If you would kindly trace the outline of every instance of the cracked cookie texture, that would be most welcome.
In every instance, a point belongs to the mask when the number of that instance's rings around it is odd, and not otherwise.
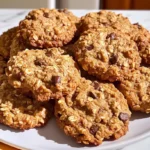
[[[133,111],[139,111],[143,112],[150,113],[150,68],[142,67],[140,67],[139,70],[136,70],[127,74],[125,79],[122,81],[121,82],[118,87],[119,89],[124,95],[128,102],[128,104]]]
[[[110,27],[100,27],[97,29],[90,29],[86,31],[82,34],[78,40],[74,45],[73,49],[75,56],[75,57],[78,62],[82,67],[82,68],[90,74],[93,75],[102,80],[107,80],[111,82],[123,80],[124,76],[129,70],[133,70],[139,67],[141,62],[141,59],[138,52],[138,49],[135,42],[131,40],[128,36]]]
[[[38,50],[27,50],[20,52],[19,52],[17,56],[14,56],[9,60],[7,70],[7,74],[9,82],[14,88],[22,89],[26,92],[31,92],[34,97],[39,101],[47,101],[51,99],[57,99],[61,97],[63,95],[65,95],[75,90],[76,87],[80,81],[80,74],[77,68],[75,61],[68,55],[63,54],[64,52],[65,51],[59,48],[50,48],[52,49]]]
[[[128,126],[129,120],[131,114],[128,107],[127,102],[122,93],[115,88],[113,84],[109,83],[100,83],[96,81],[85,80],[83,77],[80,84],[77,88],[75,92],[60,99],[56,101],[55,108],[55,114],[58,124],[64,131],[68,135],[75,138],[78,143],[98,145],[101,144],[104,139],[112,138],[116,139],[126,134],[128,130]]]
[[[19,93],[18,91],[8,84],[6,76],[4,74],[3,78],[0,78],[0,119],[0,123],[4,124],[12,128],[17,129],[23,130],[32,128],[44,126],[48,121],[52,115],[53,110],[53,106],[52,104],[48,102],[42,103],[36,101],[31,98],[30,98]]]
[[[59,47],[63,46],[71,41],[73,38],[77,29],[76,24],[77,21],[78,23],[78,18],[73,15],[72,13],[65,9],[66,10],[60,10],[52,9],[42,8],[40,9],[32,10],[26,17],[25,19],[21,21],[19,25],[19,29],[20,35],[23,41],[25,41],[27,45],[37,48],[44,48]]]

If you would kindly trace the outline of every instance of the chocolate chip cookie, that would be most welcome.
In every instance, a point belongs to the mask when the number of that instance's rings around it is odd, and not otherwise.
[[[82,17],[81,17],[79,29],[81,33],[87,30],[92,28],[96,28],[96,29],[102,26],[106,27],[109,26],[122,32],[123,33],[127,34],[131,39],[135,41],[139,49],[139,52],[142,59],[143,63],[150,64],[150,32],[141,25],[139,23],[131,24],[131,23],[128,18],[121,15],[122,14],[117,14],[113,12],[107,11],[101,11],[99,12],[89,13]]]
[[[131,38],[135,41],[137,42],[140,40],[138,39],[142,37],[145,38],[150,42],[150,32],[148,30],[138,23],[134,23],[132,26],[132,32],[130,34]]]
[[[38,50],[26,50],[18,53],[17,56],[13,56],[9,61],[8,63],[7,74],[9,82],[14,88],[18,88],[27,91],[25,92],[30,91],[33,95],[38,101],[46,101],[54,98],[57,99],[64,95],[68,94],[69,93],[74,90],[80,81],[80,74],[73,59],[68,55],[63,55],[63,50],[59,48],[50,48],[52,49]]]
[[[117,29],[122,32],[127,34],[131,32],[132,26],[132,25],[127,17],[122,16],[121,14],[117,14],[113,12],[102,10],[104,11],[97,12],[93,12],[89,13],[82,17],[81,17],[79,30],[80,30],[81,33],[89,29],[94,28],[98,28],[100,26],[106,26],[104,27],[110,26],[115,29]]]
[[[138,49],[140,56],[142,59],[143,64],[150,65],[150,43],[149,39],[145,38],[147,37],[139,36],[137,41],[136,41],[138,48]]]
[[[19,25],[20,32],[20,36],[21,36],[23,41],[25,41],[27,45],[37,48],[44,48],[59,47],[63,46],[71,41],[73,38],[77,29],[76,24],[75,17],[77,21],[78,20],[76,16],[72,17],[73,15],[72,13],[67,10],[61,10],[41,8],[42,9],[37,9],[30,12],[29,13],[24,20],[21,21]]]
[[[60,99],[56,101],[55,108],[55,114],[58,124],[64,131],[68,135],[75,138],[78,143],[98,145],[101,144],[104,139],[109,139],[110,137],[116,139],[126,134],[128,130],[128,125],[129,119],[131,114],[128,107],[127,102],[122,93],[115,88],[113,84],[107,83],[100,83],[96,81],[91,82],[90,80],[81,79],[81,83],[77,88],[75,92]]]
[[[148,64],[149,66],[150,62],[150,32],[141,25],[139,23],[135,23],[134,25],[133,23],[133,30],[130,35],[131,37],[136,43],[138,47],[138,50],[142,59],[142,61],[144,64]]]
[[[18,27],[13,27],[15,28],[12,28],[5,32],[0,36],[0,55],[4,57],[5,59],[9,59],[10,55],[10,46],[14,36],[15,36],[18,29]]]
[[[130,73],[129,72],[127,76],[126,74],[126,79],[123,80],[119,85],[119,89],[124,95],[127,100],[129,105],[131,109],[135,111],[139,111],[143,112],[150,113],[150,68],[142,67],[138,70],[136,70]]]
[[[40,127],[45,125],[51,117],[53,108],[52,104],[48,102],[42,103],[36,101],[31,98],[28,97],[21,94],[15,89],[9,85],[5,77],[3,81],[2,82],[2,78],[0,78],[1,83],[0,86],[0,123],[2,123],[12,128],[19,129],[23,130],[32,128],[36,127]]]
[[[134,41],[130,40],[130,37],[110,27],[100,27],[102,28],[94,29],[90,29],[82,34],[74,46],[74,51],[76,59],[81,66],[86,71],[90,74],[93,75],[102,80],[107,80],[111,82],[121,80],[125,77],[124,76],[130,69],[133,70],[140,66],[141,60],[140,56],[139,55],[137,47]]]

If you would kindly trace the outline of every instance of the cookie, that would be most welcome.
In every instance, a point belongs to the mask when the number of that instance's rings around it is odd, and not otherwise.
[[[129,72],[127,76],[126,74],[126,79],[122,80],[118,87],[119,89],[124,95],[127,100],[130,107],[133,111],[139,111],[143,112],[150,113],[150,68],[142,67],[138,70],[136,70],[130,73]]]
[[[72,12],[65,8],[66,9],[59,9],[58,12],[63,13],[65,14],[72,23],[74,23],[78,26],[80,19],[72,13]]]
[[[140,56],[142,59],[142,63],[148,65],[150,65],[150,43],[149,39],[145,38],[147,37],[139,36],[137,41],[136,41],[138,49]]]
[[[127,17],[122,16],[121,14],[117,14],[113,12],[102,10],[104,11],[97,12],[93,12],[89,13],[82,17],[81,17],[79,29],[81,33],[89,29],[94,28],[99,28],[99,26],[103,26],[105,27],[110,26],[115,29],[117,29],[122,32],[125,33],[129,34],[131,32],[132,26],[132,25]]]
[[[1,75],[5,74],[5,70],[7,66],[7,62],[1,55],[0,57],[0,75]]]
[[[42,103],[36,101],[31,98],[30,98],[19,93],[18,92],[17,90],[10,86],[5,77],[5,80],[3,80],[0,86],[0,123],[4,124],[12,128],[23,130],[32,128],[44,126],[47,123],[50,118],[51,117],[53,108],[52,104],[48,102]],[[1,81],[2,79],[2,78],[0,79]]]
[[[26,46],[25,42],[21,41],[20,42],[20,37],[17,33],[14,37],[10,46],[10,57],[17,55],[17,53],[29,48],[29,47]]]
[[[140,56],[139,55],[137,47],[134,41],[130,40],[130,37],[110,27],[100,27],[102,28],[95,29],[91,29],[83,33],[75,44],[74,47],[74,51],[76,59],[81,66],[86,71],[90,74],[95,76],[101,80],[107,80],[111,82],[118,81],[123,79],[125,74],[130,70],[133,70],[140,66],[141,60]]]
[[[77,88],[75,92],[60,99],[56,101],[55,108],[55,114],[58,124],[64,131],[68,135],[75,138],[78,143],[98,145],[101,144],[104,139],[112,138],[116,139],[126,134],[128,130],[128,125],[129,119],[131,114],[128,107],[127,102],[122,93],[115,88],[113,84],[109,83],[100,83],[96,81],[92,82],[89,80],[82,79],[80,84]]]
[[[21,36],[23,41],[25,41],[27,45],[32,46],[36,48],[44,48],[59,47],[63,46],[68,43],[72,40],[77,29],[75,22],[75,15],[74,17],[70,17],[74,15],[72,13],[67,10],[62,11],[54,9],[50,9],[42,8],[41,9],[37,9],[30,12],[29,13],[24,20],[21,21],[19,25],[20,32],[20,36]]]
[[[136,42],[140,41],[139,40],[139,38],[146,38],[150,43],[150,32],[148,30],[138,23],[134,23],[132,26],[132,32],[130,34],[131,38]]]
[[[140,24],[136,23],[137,24],[133,24],[133,32],[131,33],[131,37],[136,43],[138,47],[138,50],[142,59],[142,61],[144,64],[148,64],[149,66],[150,62],[150,32],[142,26]]]
[[[22,89],[26,91],[30,91],[33,95],[38,101],[46,101],[54,98],[57,99],[64,95],[68,94],[69,93],[75,89],[79,82],[80,78],[80,74],[73,59],[68,55],[63,55],[63,50],[59,48],[51,48],[53,49],[43,50],[27,50],[20,52],[17,56],[13,56],[8,63],[7,75],[8,77],[9,83],[15,88],[17,88]]]
[[[131,39],[133,39],[136,43],[138,47],[138,50],[142,59],[142,61],[144,64],[148,64],[149,66],[150,62],[150,32],[141,25],[139,23],[135,23],[134,25],[133,23],[133,28],[131,34],[130,32]]]
[[[5,32],[0,36],[0,55],[4,57],[5,59],[9,59],[10,55],[10,46],[14,36],[15,36],[18,29],[18,27],[13,27],[15,28],[12,28]]]

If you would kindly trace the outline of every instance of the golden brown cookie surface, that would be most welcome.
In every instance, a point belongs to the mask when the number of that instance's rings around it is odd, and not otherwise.
[[[126,99],[125,100],[123,96],[112,84],[104,83],[100,83],[96,81],[92,82],[88,80],[82,79],[80,84],[74,93],[60,99],[56,102],[55,109],[55,115],[57,119],[58,125],[63,129],[66,134],[75,138],[78,143],[91,144],[97,145],[101,144],[104,139],[110,139],[108,138],[113,137],[116,139],[124,135],[128,130],[128,125],[129,119],[131,114],[128,107]]]
[[[74,47],[74,51],[76,59],[81,66],[86,71],[90,74],[98,77],[99,79],[104,80],[108,80],[112,82],[123,79],[125,74],[131,69],[131,70],[135,69],[140,66],[141,61],[136,44],[134,41],[130,40],[130,37],[110,27],[100,27],[102,28],[95,29],[91,29],[83,33],[75,44]]]
[[[33,95],[37,100],[42,101],[46,101],[50,99],[51,98],[59,98],[63,95],[65,95],[74,90],[80,81],[80,74],[73,59],[68,55],[63,55],[63,50],[59,48],[51,48],[53,49],[37,50],[26,50],[22,52],[18,53],[18,55],[17,56],[13,56],[8,63],[7,75],[10,83],[13,87],[29,91],[31,91]]]
[[[73,14],[67,10],[60,10],[52,9],[40,8],[42,9],[37,9],[30,12],[29,13],[24,20],[21,21],[19,25],[20,32],[20,36],[21,36],[23,41],[25,41],[27,45],[37,48],[44,48],[59,47],[63,46],[71,41],[77,29],[76,27],[75,20],[76,17],[70,17],[74,15]]]
[[[110,26],[115,29],[117,29],[122,32],[125,33],[130,33],[132,28],[132,25],[127,17],[122,16],[121,14],[117,14],[113,12],[107,11],[103,11],[105,10],[98,12],[93,12],[89,13],[82,17],[81,18],[80,22],[80,26],[79,30],[80,28],[81,33],[89,29],[94,28],[98,28],[100,26],[106,26],[104,27]]]
[[[138,70],[136,70],[130,73],[129,72],[127,76],[126,74],[126,79],[122,81],[120,85],[119,84],[119,89],[124,95],[128,102],[128,103],[132,110],[146,112],[146,113],[150,113],[150,69],[145,67],[142,67]]]
[[[12,28],[5,32],[0,36],[0,55],[4,57],[5,59],[9,59],[10,55],[10,46],[14,37],[15,36],[18,29],[18,27],[13,27],[15,28]]]
[[[17,55],[17,53],[24,50],[28,48],[24,42],[20,41],[20,36],[19,35],[15,35],[11,43],[10,48],[10,57]]]
[[[36,101],[31,98],[28,97],[21,94],[15,89],[8,84],[6,77],[4,79],[0,78],[0,87],[0,123],[2,123],[12,128],[19,129],[23,130],[32,128],[44,126],[52,115],[53,106],[49,103],[41,103]]]
[[[5,74],[5,70],[7,66],[7,62],[1,55],[0,57],[0,75],[1,75]]]

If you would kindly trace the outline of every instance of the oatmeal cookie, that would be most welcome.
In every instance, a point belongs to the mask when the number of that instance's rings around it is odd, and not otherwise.
[[[69,20],[77,25],[78,25],[78,24],[80,20],[77,16],[75,16],[72,12],[65,8],[66,9],[59,9],[58,11],[65,14],[68,18]]]
[[[28,49],[28,48],[23,41],[20,41],[20,36],[17,34],[16,34],[12,41],[11,45],[10,46],[10,57],[17,55],[17,53],[26,49]]]
[[[81,17],[79,29],[81,33],[89,29],[94,28],[98,28],[100,26],[106,26],[104,27],[110,26],[115,29],[117,29],[124,33],[130,34],[129,33],[131,32],[132,26],[132,25],[127,17],[122,16],[121,14],[117,14],[113,12],[102,10],[104,11],[97,12],[93,12],[89,13],[82,17]]]
[[[0,57],[0,75],[1,75],[5,74],[5,70],[7,66],[7,62],[1,55]]]
[[[10,46],[14,36],[15,36],[18,29],[18,27],[13,27],[15,28],[12,28],[5,32],[0,36],[0,55],[4,57],[5,59],[9,59],[10,53]]]
[[[55,99],[59,98],[63,95],[65,95],[74,90],[80,81],[80,74],[73,59],[68,55],[63,55],[63,50],[59,48],[50,48],[52,49],[44,50],[27,50],[20,52],[19,52],[17,56],[13,56],[8,63],[7,75],[8,77],[9,82],[14,88],[18,88],[22,89],[26,91],[30,91],[37,100],[42,101],[47,101],[47,100],[55,98]]]
[[[123,33],[127,34],[133,40],[134,40],[139,48],[139,52],[142,59],[143,63],[150,64],[150,43],[150,32],[138,23],[132,24],[131,23],[128,18],[123,16],[120,14],[115,14],[114,12],[106,11],[101,11],[99,12],[89,13],[86,15],[82,17],[81,17],[79,29],[81,33],[82,33],[87,30],[92,28],[96,28],[96,29],[102,26],[106,27],[109,26],[122,32]],[[144,43],[145,45],[142,44]]]
[[[15,89],[9,85],[5,77],[5,80],[2,81],[0,87],[0,123],[2,123],[12,128],[24,130],[27,129],[44,126],[48,121],[50,118],[52,114],[53,107],[51,103],[49,102],[43,102],[45,103],[38,102],[28,97],[21,94]],[[0,82],[2,79],[1,77]]]
[[[127,102],[122,93],[115,88],[113,84],[109,83],[100,83],[96,81],[92,82],[89,80],[82,79],[80,84],[77,88],[75,92],[71,94],[56,101],[55,108],[55,115],[59,126],[63,129],[66,134],[75,138],[78,143],[91,144],[97,145],[101,144],[104,139],[109,139],[110,137],[116,139],[126,134],[128,130],[128,126],[129,120],[131,114],[128,107]]]
[[[142,62],[146,64],[150,64],[150,32],[142,26],[140,24],[136,23],[134,25],[133,23],[133,28],[131,34],[130,33],[131,39],[133,39],[135,41],[138,47],[138,50],[142,59]]]
[[[132,72],[127,74],[125,79],[122,81],[121,82],[118,87],[119,89],[124,95],[127,100],[129,105],[131,109],[135,111],[139,111],[143,112],[150,113],[150,69],[145,67],[142,67],[138,70],[136,70]]]
[[[130,34],[131,38],[135,41],[138,42],[139,40],[139,38],[146,38],[150,43],[150,32],[148,30],[138,23],[136,23],[132,25],[132,32]]]
[[[50,9],[42,8],[41,9],[37,9],[30,12],[29,13],[24,20],[21,21],[19,25],[20,32],[20,36],[21,36],[23,41],[25,41],[27,45],[32,46],[38,48],[44,48],[59,47],[63,46],[68,43],[72,40],[77,29],[75,22],[75,16],[73,17],[71,17],[73,14],[67,10],[62,11],[54,9]]]
[[[133,32],[131,33],[131,37],[136,43],[138,47],[138,50],[142,59],[142,62],[146,64],[150,64],[150,32],[140,25],[140,24],[137,23],[133,25]]]
[[[150,65],[150,43],[149,39],[145,38],[147,37],[139,36],[137,41],[136,42],[140,56],[142,59],[143,64],[145,64]]]
[[[123,79],[125,73],[140,66],[141,60],[141,59],[138,52],[137,47],[134,41],[130,40],[130,37],[129,37],[118,31],[110,27],[100,27],[102,28],[95,29],[91,29],[87,31],[86,31],[80,36],[79,40],[75,43],[74,47],[74,51],[76,59],[81,66],[86,71],[90,74],[93,75],[102,80],[108,80],[111,82],[117,81]]]

